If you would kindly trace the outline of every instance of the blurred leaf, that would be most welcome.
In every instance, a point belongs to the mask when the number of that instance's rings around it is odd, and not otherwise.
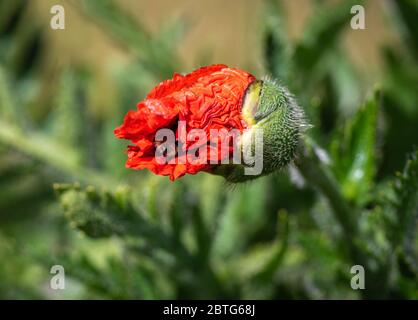
[[[418,219],[418,149],[416,149],[409,158],[404,168],[403,172],[398,174],[397,178],[394,184],[396,195],[396,205],[395,203],[397,221],[394,233],[395,236],[394,241],[395,245],[399,244],[402,248],[402,252],[399,252],[399,259],[409,266],[414,271],[416,279],[418,280],[418,254],[417,241]]]
[[[85,189],[81,189],[78,185],[60,185],[56,184],[55,189],[58,193],[61,204],[71,225],[87,234],[89,237],[96,238],[109,237],[113,235],[122,237],[129,236],[139,240],[143,240],[150,245],[177,256],[177,258],[187,260],[192,259],[186,248],[177,240],[155,223],[151,222],[138,212],[132,205],[129,192],[123,189],[114,194],[104,191],[99,191],[95,188],[90,186]]]
[[[156,297],[153,290],[156,286],[154,275],[145,265],[139,266],[136,261],[129,261],[114,257],[109,257],[103,267],[98,266],[85,255],[60,262],[66,266],[67,274],[81,282],[89,291],[89,295],[85,295],[87,299],[90,294],[95,294],[102,298],[111,299],[152,299]]]
[[[108,237],[113,235],[122,236],[131,236],[140,238],[149,241],[153,244],[173,253],[177,250],[179,254],[186,254],[183,248],[167,234],[155,224],[145,219],[132,205],[129,192],[125,189],[121,189],[115,194],[104,191],[99,191],[92,186],[82,189],[77,185],[55,185],[55,189],[58,193],[63,208],[67,217],[72,225],[86,233],[89,236],[95,238]]]
[[[2,0],[0,3],[0,62],[5,63],[9,71],[13,72],[14,77],[21,79],[34,71],[34,67],[39,65],[39,59],[41,54],[42,42],[42,30],[35,19],[30,20],[30,28],[28,25],[28,13],[25,1],[19,0],[11,2]]]
[[[83,111],[84,105],[80,98],[81,93],[79,86],[82,85],[82,79],[75,72],[67,71],[62,74],[55,100],[55,106],[49,119],[50,133],[55,139],[68,146],[73,147],[77,147],[82,145],[83,120]],[[78,149],[82,154],[82,150]]]
[[[397,13],[399,14],[399,18],[396,20],[401,24],[401,34],[404,38],[404,42],[410,49],[411,54],[414,56],[416,61],[418,61],[418,36],[417,32],[418,28],[418,2],[415,0],[396,0],[391,2],[397,9]]]
[[[39,65],[39,61],[42,45],[42,28],[38,25],[34,24],[28,29],[26,20],[22,18],[16,31],[17,33],[9,54],[10,54],[8,63],[8,67],[13,70],[17,77],[22,77],[28,73],[33,72],[34,68]]]
[[[0,295],[1,299],[42,299],[42,294],[39,288],[40,283],[38,278],[36,275],[38,271],[38,267],[29,259],[27,255],[22,254],[21,249],[13,240],[7,237],[0,231],[0,258],[2,262],[0,265]],[[31,279],[36,281],[31,282],[27,281]],[[34,282],[38,286],[33,286]]]
[[[125,168],[124,164],[126,160],[126,156],[124,152],[126,148],[125,144],[121,143],[120,139],[115,139],[114,130],[119,124],[115,117],[110,117],[104,121],[101,139],[101,146],[100,151],[99,158],[104,169],[108,174],[113,176],[117,179],[122,179],[126,177],[129,171]]]
[[[162,26],[160,31],[156,39],[158,43],[158,47],[162,47],[164,51],[168,52],[172,51],[176,51],[178,43],[182,40],[188,27],[188,22],[185,17],[180,17],[167,22]]]
[[[331,148],[332,157],[333,161],[332,166],[338,180],[341,184],[342,191],[345,197],[359,204],[363,204],[370,199],[370,193],[374,183],[374,178],[376,171],[376,138],[377,120],[379,101],[379,91],[376,91],[372,97],[368,98],[364,104],[354,117],[346,125],[341,135],[337,135],[332,143]]]
[[[267,261],[264,265],[255,276],[255,281],[263,283],[268,283],[274,276],[278,270],[281,263],[288,248],[289,228],[289,219],[288,214],[285,210],[281,210],[278,215],[279,216],[278,220],[279,236],[281,237],[280,242],[280,246],[276,248],[273,252],[272,256]]]
[[[15,123],[19,122],[20,116],[17,106],[15,94],[12,91],[12,86],[10,78],[9,80],[9,75],[6,71],[4,67],[0,64],[0,118],[11,123]]]
[[[114,37],[119,40],[129,49],[133,49],[137,55],[143,62],[143,67],[151,72],[161,78],[171,77],[176,70],[177,60],[173,50],[167,46],[163,46],[159,45],[158,41],[155,41],[150,33],[146,31],[142,25],[140,25],[136,19],[113,0],[90,0],[82,2],[82,8],[86,14],[97,19],[110,33]],[[77,7],[80,3],[73,2]]]
[[[362,91],[361,85],[358,80],[359,76],[360,76],[354,64],[350,61],[348,56],[344,54],[345,50],[338,48],[333,53],[331,56],[328,69],[333,83],[335,87],[334,93],[338,102],[339,114],[345,117],[351,116],[356,110],[361,101]]]
[[[7,35],[10,31],[14,29],[22,14],[24,10],[23,10],[25,2],[24,0],[9,1],[5,0],[0,0],[0,37]]]
[[[266,200],[267,194],[267,178],[261,178],[251,183],[237,186],[237,189],[231,192],[226,203],[222,214],[220,227],[216,231],[214,238],[214,255],[218,256],[221,258],[236,255],[245,248],[251,235],[256,233],[258,228],[262,225],[263,220],[269,218],[259,214],[265,211]]]
[[[383,144],[382,149],[382,162],[379,171],[379,176],[391,175],[395,171],[402,170],[404,162],[405,155],[413,146],[417,142],[418,130],[418,110],[417,106],[418,96],[418,92],[415,84],[418,83],[418,66],[410,59],[393,48],[385,48],[384,52],[385,62],[385,70],[383,98],[384,122],[385,128],[382,139]]]
[[[304,33],[303,38],[297,45],[294,52],[294,64],[297,69],[296,75],[294,74],[295,80],[299,80],[304,87],[306,84],[307,78],[315,69],[318,64],[326,55],[338,42],[343,30],[350,25],[350,19],[352,15],[350,12],[351,7],[356,4],[361,4],[361,1],[345,1],[337,5],[318,5],[310,20],[305,28],[306,32]]]
[[[418,119],[418,112],[416,106],[416,102],[418,98],[418,95],[415,89],[415,85],[418,81],[418,65],[398,52],[392,48],[385,47],[383,51],[385,62],[385,67],[386,71],[385,78],[385,91],[391,98],[395,100],[400,113],[404,113],[413,118]]]
[[[291,66],[289,41],[287,35],[285,25],[283,8],[277,1],[271,0],[265,1],[264,15],[263,19],[264,25],[263,33],[264,39],[264,56],[267,69],[273,77],[285,81],[288,77],[288,73]]]

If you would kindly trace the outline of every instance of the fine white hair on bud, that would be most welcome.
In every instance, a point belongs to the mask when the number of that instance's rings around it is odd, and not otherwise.
[[[245,134],[240,146],[242,151],[250,149],[255,159],[262,159],[262,168],[257,175],[252,175],[246,174],[246,164],[222,167],[216,169],[215,173],[223,175],[228,182],[240,182],[250,180],[268,174],[286,166],[294,159],[301,139],[301,135],[310,127],[307,122],[302,108],[299,106],[294,97],[285,86],[282,85],[276,80],[266,77],[261,80],[256,80],[251,83],[246,90],[243,100],[241,113],[243,118],[248,125],[249,129]],[[257,148],[257,142],[262,141],[262,148]],[[256,133],[262,132],[262,137],[256,137]],[[262,154],[257,154],[258,150],[262,150]]]

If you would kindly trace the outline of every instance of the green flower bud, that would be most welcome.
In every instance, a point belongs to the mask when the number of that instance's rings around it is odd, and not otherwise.
[[[298,145],[300,140],[300,136],[307,127],[302,109],[298,105],[293,97],[285,87],[270,79],[253,81],[248,87],[243,100],[242,115],[250,128],[241,138],[239,145],[241,149],[242,157],[245,161],[245,155],[253,157],[253,161],[250,165],[244,161],[240,164],[231,164],[221,165],[215,168],[213,173],[224,176],[226,180],[233,183],[247,181],[270,173],[287,165],[294,159]],[[257,162],[262,164],[262,168],[255,175],[248,170],[257,165]]]

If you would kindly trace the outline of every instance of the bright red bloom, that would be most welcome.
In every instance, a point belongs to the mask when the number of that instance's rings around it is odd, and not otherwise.
[[[237,69],[229,68],[225,65],[218,64],[201,68],[185,76],[174,74],[173,79],[164,81],[157,86],[147,95],[146,99],[138,103],[136,111],[130,111],[126,114],[123,124],[113,131],[118,138],[130,140],[134,145],[128,146],[128,159],[126,164],[127,168],[140,169],[146,168],[159,175],[169,175],[172,181],[188,173],[193,174],[211,167],[210,163],[191,163],[161,164],[156,161],[155,152],[156,148],[155,137],[156,133],[159,129],[166,128],[176,130],[176,137],[180,137],[177,125],[178,121],[185,121],[187,132],[195,128],[204,130],[209,138],[209,129],[237,129],[241,131],[248,127],[241,115],[242,102],[245,91],[249,84],[256,78],[248,73]],[[208,138],[208,151],[210,148],[210,142]]]

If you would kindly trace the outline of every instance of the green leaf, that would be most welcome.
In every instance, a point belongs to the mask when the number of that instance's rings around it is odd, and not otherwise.
[[[89,255],[83,253],[80,257],[60,257],[60,262],[65,262],[66,270],[72,279],[77,279],[89,291],[85,294],[87,298],[92,294],[98,295],[99,297],[111,299],[151,299],[156,298],[154,291],[158,285],[155,281],[155,273],[150,272],[144,264],[140,265],[135,259],[122,259],[119,257],[106,257],[103,267],[94,262]]]
[[[90,237],[95,238],[108,237],[115,234],[121,235],[127,232],[125,225],[130,216],[136,215],[132,208],[125,208],[109,193],[101,193],[91,186],[82,191],[78,185],[54,185],[55,190],[58,192],[61,204],[66,216],[70,221],[71,226],[80,230]]]
[[[417,241],[418,219],[418,149],[415,149],[407,161],[403,172],[397,174],[397,178],[394,185],[396,196],[395,211],[396,209],[396,220],[394,234],[394,244],[400,246],[398,256],[399,262],[412,270],[416,277],[418,278],[418,254]]]
[[[133,239],[143,241],[149,245],[167,252],[181,260],[191,260],[189,253],[183,245],[157,224],[152,222],[143,215],[138,212],[133,206],[130,192],[123,187],[114,194],[107,191],[101,191],[92,186],[83,189],[79,185],[57,184],[54,187],[58,194],[60,202],[67,218],[72,226],[82,231],[88,236],[94,238],[98,238],[109,237],[113,235],[121,237],[132,237]]]
[[[351,120],[347,123],[342,133],[337,134],[331,145],[331,150],[333,162],[332,167],[337,179],[340,183],[343,194],[346,198],[358,204],[363,204],[369,200],[371,191],[374,183],[374,178],[376,171],[376,139],[377,119],[379,99],[379,93],[377,90],[372,97],[368,98],[364,104]]]
[[[81,77],[78,73],[70,71],[64,71],[61,77],[57,93],[55,99],[55,103],[49,121],[50,133],[55,139],[68,146],[73,147],[79,147],[82,142],[83,122],[85,120],[83,117],[83,109],[85,109],[84,93],[80,87],[84,84]]]
[[[399,174],[395,185],[398,201],[398,206],[397,208],[399,220],[399,225],[400,231],[405,231],[413,222],[414,217],[417,217],[418,211],[418,149],[416,149],[411,155],[407,161],[404,169],[403,173]],[[401,232],[404,234],[406,232]]]

